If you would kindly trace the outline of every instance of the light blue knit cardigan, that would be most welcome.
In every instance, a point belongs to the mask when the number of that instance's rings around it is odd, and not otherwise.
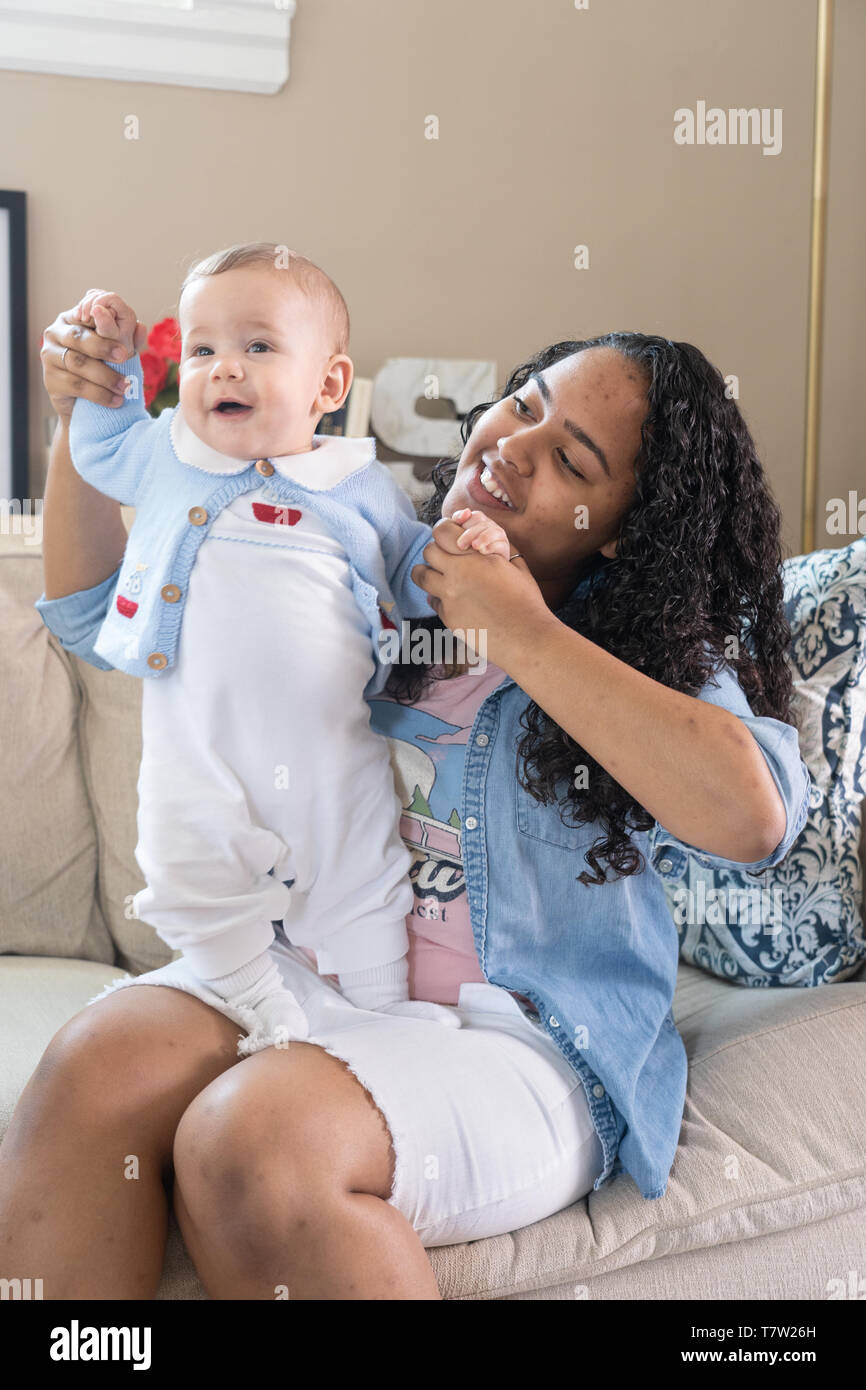
[[[134,675],[158,678],[175,663],[189,579],[196,555],[215,518],[236,496],[259,489],[276,507],[308,507],[347,551],[356,601],[367,618],[376,668],[364,693],[368,696],[382,691],[389,671],[377,640],[384,627],[433,614],[426,595],[410,576],[433,532],[417,519],[410,499],[375,455],[375,440],[317,436],[311,453],[272,461],[233,459],[199,443],[191,457],[209,460],[205,468],[178,453],[178,439],[192,436],[176,406],[153,418],[144,407],[141,362],[137,355],[113,369],[135,381],[125,404],[110,408],[77,398],[71,417],[70,445],[74,468],[98,491],[136,509],[135,516],[106,617],[93,648],[104,668],[118,668]],[[336,476],[340,481],[324,487],[315,485],[317,469],[326,482]],[[45,619],[51,601],[42,598],[35,605]],[[302,474],[304,482],[288,475],[288,469]]]

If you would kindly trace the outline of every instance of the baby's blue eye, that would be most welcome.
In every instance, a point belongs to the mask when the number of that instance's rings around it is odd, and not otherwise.
[[[193,351],[191,355],[194,356],[202,355],[206,353],[212,355],[212,350],[205,345],[198,345]],[[250,345],[251,349],[256,348],[263,348],[266,352],[271,350],[269,344],[262,341],[257,341]]]

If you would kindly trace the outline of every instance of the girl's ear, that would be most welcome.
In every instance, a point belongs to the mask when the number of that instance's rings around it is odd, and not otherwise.
[[[605,543],[600,549],[600,553],[608,558],[615,559],[616,557],[618,542],[618,538],[615,538],[610,541]]]

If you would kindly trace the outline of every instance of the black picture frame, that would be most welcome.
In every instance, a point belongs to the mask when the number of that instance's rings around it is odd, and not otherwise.
[[[29,459],[29,410],[28,377],[29,348],[27,318],[26,192],[0,190],[0,274],[5,278],[0,293],[0,500],[24,502],[28,491]]]

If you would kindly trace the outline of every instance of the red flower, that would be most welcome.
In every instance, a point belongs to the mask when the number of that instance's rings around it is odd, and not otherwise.
[[[149,349],[145,349],[141,354],[141,363],[144,386],[144,401],[146,408],[148,408],[165,383],[167,375],[167,365],[165,360]]]
[[[179,362],[181,353],[181,338],[178,324],[174,318],[169,317],[153,325],[148,336],[147,346],[153,352],[168,360]]]

